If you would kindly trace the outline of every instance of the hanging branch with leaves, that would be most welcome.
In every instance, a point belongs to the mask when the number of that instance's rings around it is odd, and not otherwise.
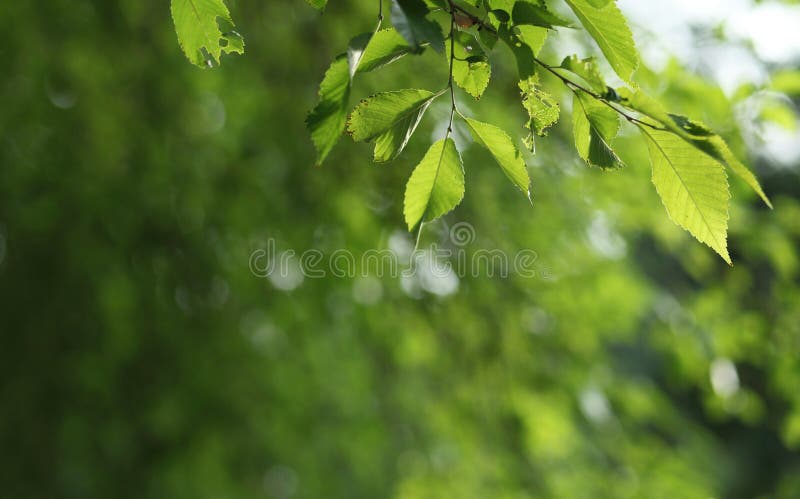
[[[344,53],[335,58],[320,83],[319,102],[305,120],[321,165],[345,132],[358,142],[374,142],[373,160],[387,162],[401,155],[433,100],[449,94],[451,106],[449,122],[443,138],[433,143],[412,172],[404,196],[404,218],[410,231],[453,210],[464,197],[464,165],[451,135],[455,118],[464,120],[475,142],[485,147],[512,183],[530,199],[530,179],[523,156],[508,133],[498,127],[461,114],[457,104],[455,86],[476,100],[487,90],[491,75],[491,56],[498,43],[507,46],[515,58],[522,106],[528,115],[524,145],[535,152],[535,138],[545,136],[561,115],[558,100],[541,84],[540,73],[549,73],[572,92],[573,134],[578,155],[590,166],[610,171],[625,166],[613,147],[623,119],[638,129],[647,143],[652,167],[652,180],[670,218],[731,264],[727,248],[727,227],[730,195],[726,169],[740,177],[771,207],[770,202],[752,172],[734,154],[722,138],[702,124],[669,112],[656,100],[643,93],[632,80],[640,61],[629,26],[614,0],[563,0],[585,31],[591,36],[615,73],[629,86],[615,89],[607,85],[594,58],[567,57],[558,65],[549,64],[538,57],[550,31],[577,26],[549,7],[545,0],[391,0],[390,16],[393,27],[384,28],[383,0],[378,1],[378,22],[374,30],[353,37]],[[179,40],[189,60],[203,68],[218,65],[221,53],[243,53],[244,45],[222,0],[172,0],[172,11]],[[407,89],[380,92],[362,101],[348,114],[350,92],[357,75],[379,69],[405,56],[431,49],[441,54],[449,69],[447,85],[438,91]],[[314,7],[323,11],[328,0],[307,0]]]

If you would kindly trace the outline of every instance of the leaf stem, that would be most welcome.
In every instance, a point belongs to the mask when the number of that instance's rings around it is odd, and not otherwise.
[[[375,33],[381,29],[382,23],[384,19],[383,12],[383,0],[378,0],[379,6],[377,20],[377,25],[375,29]]]
[[[447,139],[452,132],[452,127],[454,116],[457,110],[455,98],[454,81],[453,73],[455,57],[455,40],[456,25],[455,12],[458,7],[454,4],[452,0],[447,0],[450,8],[450,32],[449,36],[450,46],[449,74],[448,79],[448,86],[450,91],[451,101],[451,110],[445,140]]]

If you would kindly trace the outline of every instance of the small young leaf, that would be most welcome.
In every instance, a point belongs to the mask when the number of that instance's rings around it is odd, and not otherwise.
[[[327,0],[306,0],[311,6],[319,10],[323,10],[327,4]]]
[[[596,92],[602,95],[606,93],[607,87],[605,81],[598,68],[594,58],[579,59],[576,55],[572,55],[565,58],[562,62],[560,67],[573,73],[581,78]]]
[[[186,56],[193,64],[204,68],[219,65],[221,53],[244,53],[244,42],[241,36],[233,30],[234,26],[229,11],[222,0],[171,0],[171,11],[179,43]],[[219,20],[231,28],[223,33],[218,25]]]
[[[475,141],[486,148],[501,167],[508,178],[530,199],[530,180],[524,160],[519,151],[505,131],[495,126],[472,119],[466,118],[468,126]]]
[[[692,146],[674,134],[669,132],[640,127],[647,140],[652,166],[652,180],[671,219],[692,234],[696,239],[712,248],[730,265],[731,261],[727,249],[727,231],[728,207],[730,196],[724,167],[717,161]]]
[[[350,79],[348,71],[348,62],[345,55],[341,55],[331,64],[324,77],[319,89],[319,104],[307,115],[306,124],[317,152],[317,165],[321,165],[333,147],[338,141],[344,131],[347,113],[347,107],[350,91]]]
[[[424,43],[428,41],[437,52],[444,52],[444,39],[439,24],[424,17],[429,13],[428,8],[422,0],[392,0],[391,19],[394,26],[416,52],[420,52]]]
[[[558,121],[560,113],[559,105],[556,99],[550,94],[541,88],[538,82],[538,78],[535,74],[534,76],[519,82],[522,98],[522,103],[530,118],[527,127],[530,131],[530,135],[523,141],[530,150],[534,151],[534,135],[543,136],[547,134],[546,129],[553,125]]]
[[[453,78],[455,83],[478,100],[487,87],[491,76],[491,68],[480,45],[472,35],[460,31],[455,33],[455,58],[453,62]],[[447,48],[447,56],[449,57],[450,47],[448,43]]]
[[[626,20],[614,1],[609,1],[601,8],[597,6],[603,3],[599,1],[585,0],[565,0],[587,31],[594,39],[612,67],[619,76],[628,83],[632,83],[632,74],[638,68],[639,60],[633,37]]]
[[[414,170],[407,184],[404,199],[404,215],[408,227],[410,231],[421,221],[429,222],[438,218],[455,208],[462,200],[464,193],[464,175],[462,162],[453,140],[449,138],[434,143]]]
[[[375,140],[374,158],[375,162],[384,162],[395,158],[404,148],[431,102],[440,94],[434,94],[426,90],[408,89],[404,90],[379,93],[362,101],[352,112],[347,124],[347,131],[355,141],[368,141]]]
[[[622,168],[624,165],[611,146],[611,141],[616,137],[620,126],[619,117],[616,112],[604,104],[581,92],[576,92],[573,101],[573,128],[575,144],[579,154],[590,166],[594,166],[604,169]]]

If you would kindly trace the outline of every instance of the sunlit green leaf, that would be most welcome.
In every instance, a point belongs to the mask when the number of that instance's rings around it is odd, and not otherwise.
[[[647,116],[691,145],[699,149],[727,166],[753,189],[771,209],[772,204],[755,176],[732,152],[724,139],[700,123],[691,120],[685,117],[668,113],[659,102],[639,90],[633,90],[622,88],[617,91],[624,105]]]
[[[375,70],[385,66],[399,59],[408,54],[413,52],[413,49],[408,45],[403,37],[393,28],[387,28],[377,31],[371,38],[362,53],[357,68],[357,72],[363,73]]]
[[[187,58],[194,64],[201,67],[212,67],[219,64],[222,53],[244,53],[244,41],[240,34],[236,32],[229,12],[223,0],[171,0],[171,7],[172,15],[179,42]],[[220,23],[225,27],[224,31],[220,29]]]
[[[426,90],[408,89],[404,90],[379,93],[362,101],[352,112],[347,124],[347,131],[355,141],[375,141],[374,158],[375,162],[384,162],[395,158],[404,148],[431,102],[438,95]]]
[[[474,140],[486,148],[501,167],[507,176],[526,196],[530,197],[530,178],[523,157],[506,132],[493,125],[468,118],[466,120]]]
[[[603,7],[598,7],[602,2],[586,0],[565,0],[587,31],[594,39],[616,73],[625,81],[631,83],[633,73],[637,68],[639,63],[638,54],[634,42],[633,37],[626,20],[614,1],[607,1]]]
[[[306,124],[317,152],[317,164],[321,165],[344,131],[347,114],[347,105],[350,92],[350,81],[347,57],[342,55],[333,62],[327,71],[319,87],[319,104],[311,111],[306,120]]]
[[[611,143],[618,133],[620,125],[618,114],[606,105],[581,92],[576,92],[573,101],[573,128],[575,144],[579,154],[589,165],[605,169],[612,169],[624,167],[623,163],[612,148]]]
[[[727,180],[723,165],[670,132],[651,129],[643,126],[642,131],[647,140],[652,166],[652,180],[671,219],[689,232],[697,239],[715,250],[727,263],[732,264],[727,249],[727,232],[728,206],[730,197]]]
[[[455,208],[462,200],[464,193],[464,174],[461,158],[452,139],[448,139],[435,142],[414,170],[407,184],[404,199],[404,215],[408,227],[410,231],[421,221],[429,222],[438,218]]]
[[[487,87],[491,76],[491,68],[480,45],[472,35],[464,32],[456,32],[454,46],[455,58],[453,62],[453,78],[455,83],[478,100]],[[449,58],[450,44],[446,46]]]

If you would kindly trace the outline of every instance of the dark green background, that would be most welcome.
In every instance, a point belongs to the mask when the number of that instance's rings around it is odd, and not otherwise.
[[[776,207],[770,212],[734,178],[729,237],[733,268],[670,222],[652,186],[644,143],[627,128],[618,144],[628,169],[609,175],[580,165],[571,143],[570,114],[539,146],[531,165],[533,208],[479,148],[462,149],[467,178],[465,202],[442,222],[427,228],[420,244],[447,243],[446,227],[465,220],[474,227],[475,240],[465,249],[536,250],[537,278],[461,277],[456,294],[406,293],[396,277],[307,279],[288,292],[249,271],[249,255],[274,237],[280,250],[349,250],[358,255],[403,236],[402,197],[405,181],[448,109],[432,108],[403,157],[387,165],[371,165],[369,147],[344,139],[321,169],[302,123],[326,66],[354,34],[373,28],[374,2],[334,1],[323,17],[300,1],[240,0],[230,4],[248,51],[207,72],[189,65],[178,47],[166,1],[49,0],[44,2],[3,2],[0,9],[0,335],[0,498],[295,498],[800,497],[800,215],[798,165],[778,169],[757,160],[754,165]],[[736,139],[731,103],[716,87],[674,65],[658,75],[642,71],[638,80],[676,110],[700,118]],[[500,51],[487,97],[476,103],[459,94],[470,114],[522,136],[523,117],[509,54]],[[412,87],[438,90],[447,80],[446,63],[434,53],[406,59],[357,81],[352,102],[374,91]],[[709,372],[729,361],[735,365],[741,387],[726,396],[713,391]]]

